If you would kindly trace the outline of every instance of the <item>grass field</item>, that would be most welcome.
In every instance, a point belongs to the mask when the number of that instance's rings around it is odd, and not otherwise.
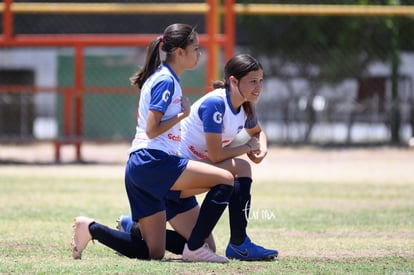
[[[134,260],[119,256],[100,243],[90,244],[84,252],[82,260],[72,260],[70,250],[71,228],[73,217],[80,215],[90,216],[114,228],[116,218],[121,214],[130,213],[123,184],[123,163],[75,165],[70,164],[54,165],[45,164],[31,165],[0,165],[0,233],[0,274],[7,274],[414,274],[414,151],[393,149],[347,150],[279,149],[270,151],[268,159],[262,165],[254,166],[255,177],[251,215],[248,232],[254,241],[268,247],[278,249],[280,254],[277,260],[265,262],[246,262],[232,261],[228,264],[183,263],[179,256],[167,253],[164,261]],[[229,235],[227,211],[214,231],[219,254],[223,254]]]

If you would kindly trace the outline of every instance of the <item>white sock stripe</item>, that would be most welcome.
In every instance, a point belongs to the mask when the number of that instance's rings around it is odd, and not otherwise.
[[[230,203],[228,201],[220,202],[219,202],[215,200],[211,200],[211,202],[212,202],[219,205],[227,205]]]

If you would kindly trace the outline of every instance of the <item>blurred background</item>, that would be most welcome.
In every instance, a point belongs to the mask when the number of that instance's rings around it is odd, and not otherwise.
[[[54,144],[54,161],[60,161],[60,147],[66,144],[75,145],[77,161],[82,159],[82,143],[87,142],[130,142],[135,132],[135,118],[139,94],[137,89],[130,86],[129,78],[144,63],[147,44],[163,32],[167,25],[180,22],[196,26],[200,34],[203,51],[201,62],[195,70],[184,73],[181,80],[184,91],[192,102],[211,89],[211,80],[222,79],[223,65],[232,54],[249,53],[258,58],[265,68],[264,89],[257,107],[258,116],[271,144],[282,146],[391,146],[408,147],[414,134],[414,0],[341,0],[245,1],[216,0],[196,1],[70,1],[18,1],[4,0],[0,7],[0,140],[1,145],[49,142]]]

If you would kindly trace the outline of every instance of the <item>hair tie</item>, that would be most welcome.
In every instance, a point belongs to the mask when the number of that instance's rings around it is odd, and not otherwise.
[[[161,35],[157,38],[159,38],[162,43],[163,41],[163,35]]]

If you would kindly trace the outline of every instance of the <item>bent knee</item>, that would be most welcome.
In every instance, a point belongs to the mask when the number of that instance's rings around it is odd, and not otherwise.
[[[159,249],[161,250],[150,251],[149,256],[149,258],[155,260],[159,260],[163,259],[165,254],[165,250]]]
[[[152,245],[148,245],[148,243],[147,242],[149,257],[149,259],[158,260],[162,259],[164,257],[165,253],[165,244],[161,245],[162,244]]]
[[[249,162],[243,159],[236,158],[238,159],[235,159],[236,176],[239,177],[251,177],[251,166]]]
[[[234,184],[234,177],[232,173],[226,170],[223,170],[223,182],[220,183],[233,186]]]

